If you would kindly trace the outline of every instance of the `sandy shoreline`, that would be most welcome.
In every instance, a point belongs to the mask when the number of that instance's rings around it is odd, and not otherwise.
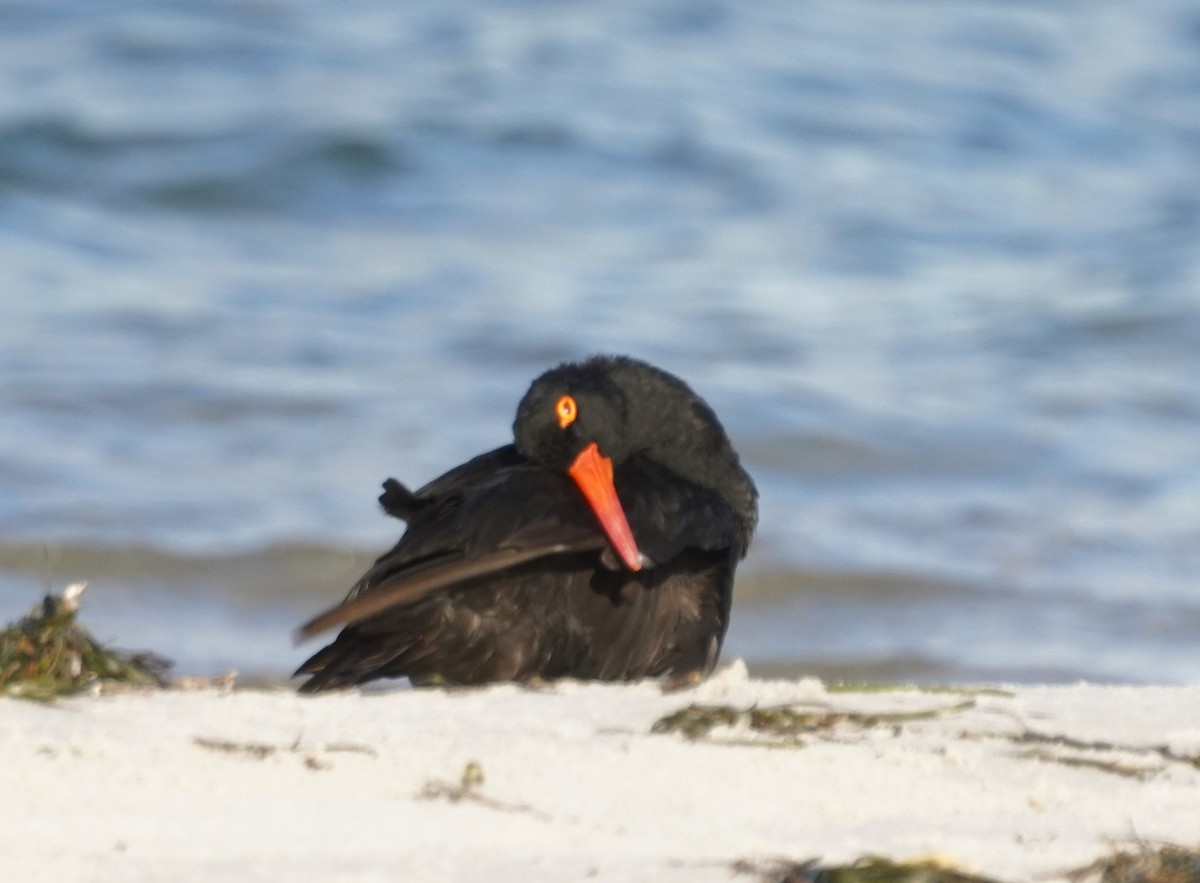
[[[439,880],[494,879],[739,880],[732,864],[781,858],[850,861],[869,853],[904,860],[931,855],[1003,880],[1055,880],[1136,837],[1195,846],[1200,834],[1200,687],[1022,687],[1001,693],[828,692],[819,681],[752,681],[737,662],[697,689],[664,695],[655,684],[613,685],[562,683],[541,691],[506,685],[471,691],[410,691],[301,697],[288,691],[216,690],[145,692],[68,699],[51,705],[0,699],[0,788],[13,815],[0,828],[0,879],[108,880]],[[771,734],[751,729],[745,716],[694,741],[679,732],[651,732],[655,722],[693,704],[798,708],[866,714],[822,718],[816,732]]]

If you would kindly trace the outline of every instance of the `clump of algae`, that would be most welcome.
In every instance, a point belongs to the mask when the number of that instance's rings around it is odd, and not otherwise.
[[[1188,848],[1172,844],[1152,845],[1143,843],[1134,851],[1118,851],[1069,876],[1072,883],[1197,883],[1200,879],[1200,847]]]
[[[815,861],[776,864],[770,867],[733,867],[736,872],[747,871],[758,873],[763,883],[999,883],[993,879],[964,872],[936,861],[895,862],[881,857],[867,856],[847,865],[827,866]]]
[[[693,704],[660,719],[653,724],[652,733],[679,733],[692,740],[706,738],[715,727],[744,723],[753,731],[776,737],[788,737],[826,731],[843,724],[867,728],[883,725],[893,725],[932,718],[965,710],[974,707],[974,700],[967,700],[946,707],[900,712],[867,712],[812,710],[790,706],[753,707],[742,709],[727,705],[709,705]]]
[[[0,696],[10,696],[46,701],[93,687],[98,684],[117,683],[145,687],[164,687],[171,662],[151,653],[128,653],[101,645],[77,620],[80,598],[86,583],[76,583],[69,586],[59,595],[49,594],[24,617],[0,630]]]

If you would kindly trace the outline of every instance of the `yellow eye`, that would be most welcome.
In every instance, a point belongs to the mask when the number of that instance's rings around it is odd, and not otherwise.
[[[569,395],[563,395],[557,402],[555,406],[555,410],[560,428],[564,429],[576,419],[577,413],[577,406],[574,398]]]

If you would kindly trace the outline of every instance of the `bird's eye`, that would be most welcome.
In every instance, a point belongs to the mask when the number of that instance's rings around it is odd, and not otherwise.
[[[555,407],[555,411],[560,428],[564,429],[572,423],[573,423],[577,416],[577,404],[573,397],[569,395],[564,395],[558,399]]]

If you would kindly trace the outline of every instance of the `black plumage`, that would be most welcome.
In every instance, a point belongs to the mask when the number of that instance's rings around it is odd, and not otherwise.
[[[355,585],[344,602],[300,627],[301,639],[343,625],[336,639],[305,662],[296,673],[311,676],[300,690],[311,692],[387,677],[466,684],[565,677],[616,680],[665,675],[677,682],[703,677],[714,666],[728,624],[734,573],[752,538],[757,519],[757,492],[712,410],[681,380],[648,364],[625,357],[595,357],[580,363],[560,365],[537,378],[518,406],[513,443],[474,458],[413,493],[390,478],[379,501],[387,513],[409,523],[406,533]]]

